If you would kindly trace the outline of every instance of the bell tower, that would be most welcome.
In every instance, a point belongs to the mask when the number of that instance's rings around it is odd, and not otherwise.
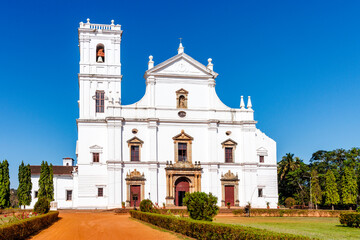
[[[78,76],[80,93],[79,96],[79,119],[102,119],[110,114],[107,110],[108,105],[121,105],[121,81],[122,77],[121,73],[120,50],[120,46],[122,34],[121,25],[115,25],[113,19],[110,25],[102,24],[95,24],[91,23],[89,18],[86,23],[81,22],[78,31],[79,40],[80,60],[79,64],[80,68]]]

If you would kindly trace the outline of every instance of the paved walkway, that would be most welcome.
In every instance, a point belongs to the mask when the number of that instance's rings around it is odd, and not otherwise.
[[[109,239],[129,239],[133,240],[140,239],[162,239],[167,240],[178,239],[176,235],[166,232],[158,230],[144,224],[131,219],[129,215],[117,215],[112,212],[60,212],[59,216],[61,219],[56,222],[51,226],[31,238],[35,240],[55,240],[59,239],[63,240],[80,239],[92,240]]]

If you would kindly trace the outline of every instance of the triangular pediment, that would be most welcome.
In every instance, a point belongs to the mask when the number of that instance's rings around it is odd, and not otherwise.
[[[178,90],[175,92],[178,94],[188,94],[188,90],[187,92],[186,90],[182,88]]]
[[[145,72],[145,77],[153,75],[154,76],[184,76],[204,78],[209,78],[211,77],[216,78],[218,74],[211,70],[188,55],[184,53],[181,53],[157,65],[153,68]]]
[[[256,150],[258,155],[260,155],[267,156],[268,154],[267,148],[266,150],[264,147],[261,147]]]
[[[179,134],[174,137],[173,136],[173,140],[180,140],[184,141],[185,140],[190,141],[194,140],[192,139],[194,138],[184,132],[184,130],[182,130],[180,134]]]
[[[130,139],[126,142],[129,144],[137,144],[142,145],[144,142],[138,138],[136,137],[134,137]]]
[[[89,148],[91,149],[103,149],[103,148],[97,145],[94,145]]]
[[[221,143],[223,146],[236,146],[237,144],[234,140],[230,139],[228,139]]]

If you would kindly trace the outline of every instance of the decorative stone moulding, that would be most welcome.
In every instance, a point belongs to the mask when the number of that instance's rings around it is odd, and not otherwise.
[[[178,114],[179,117],[184,118],[186,116],[186,112],[183,111],[179,111]]]

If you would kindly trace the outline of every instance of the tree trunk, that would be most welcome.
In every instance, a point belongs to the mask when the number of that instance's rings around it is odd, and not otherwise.
[[[318,210],[318,206],[319,205],[315,204],[316,208],[316,210]]]
[[[332,205],[332,210],[334,210],[334,205]]]

